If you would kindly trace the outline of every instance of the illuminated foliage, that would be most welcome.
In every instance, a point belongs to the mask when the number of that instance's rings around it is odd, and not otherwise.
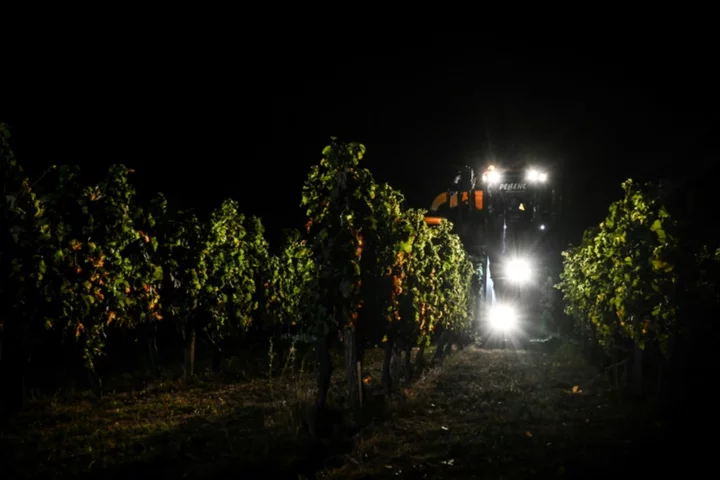
[[[264,312],[266,321],[271,325],[284,325],[292,327],[302,327],[302,321],[305,315],[310,309],[311,287],[315,278],[316,270],[311,249],[298,231],[291,231],[284,240],[282,247],[278,253],[270,256],[266,265],[262,270],[261,306]]]
[[[61,280],[59,291],[61,296],[57,320],[61,326],[83,342],[85,349],[85,359],[89,368],[93,369],[93,359],[103,351],[106,327],[113,325],[123,328],[133,328],[143,321],[161,320],[158,288],[163,276],[162,268],[152,262],[151,253],[157,248],[157,241],[138,227],[151,227],[152,217],[145,219],[146,225],[141,225],[142,213],[134,202],[135,191],[128,179],[132,171],[121,165],[111,167],[105,181],[94,186],[82,188],[78,197],[72,194],[75,187],[69,187],[65,193],[72,196],[58,199],[54,212],[59,230],[63,233],[54,256],[57,274]]]
[[[333,139],[332,144],[323,149],[323,157],[318,166],[314,165],[303,187],[302,206],[307,208],[308,223],[307,228],[313,237],[313,248],[318,269],[318,283],[314,293],[317,312],[312,326],[319,334],[327,334],[332,328],[353,326],[362,305],[360,296],[361,280],[361,262],[364,246],[364,237],[372,235],[371,230],[377,226],[373,218],[373,202],[377,187],[369,170],[358,167],[366,150],[364,146],[356,143],[345,144]]]
[[[165,198],[160,194],[143,209],[136,201],[136,192],[130,180],[133,171],[121,165],[112,166],[103,182],[89,186],[80,185],[77,168],[64,166],[51,168],[43,177],[40,194],[33,188],[14,158],[7,144],[7,132],[3,131],[1,149],[3,164],[3,224],[2,267],[3,329],[7,338],[14,338],[27,349],[32,337],[39,338],[43,328],[64,332],[64,338],[72,339],[81,345],[86,366],[93,371],[96,358],[103,353],[107,337],[115,330],[133,329],[143,323],[163,321],[166,316],[187,327],[198,328],[218,338],[235,329],[243,329],[250,325],[257,307],[255,274],[269,259],[262,224],[255,218],[247,220],[239,213],[236,201],[228,200],[204,222],[191,214],[168,215]]]
[[[470,286],[474,272],[458,236],[452,233],[452,225],[447,221],[437,228],[427,227],[422,212],[416,210],[402,211],[402,194],[385,185],[376,185],[369,171],[357,167],[366,149],[356,143],[347,145],[335,141],[326,148],[320,165],[314,166],[304,188],[303,205],[308,207],[308,229],[315,237],[321,279],[325,279],[317,300],[324,314],[321,325],[335,327],[345,325],[329,311],[338,299],[342,299],[344,319],[351,324],[363,303],[380,299],[386,329],[403,328],[400,304],[402,296],[412,294],[413,313],[410,319],[417,323],[419,332],[430,333],[438,320],[443,317],[445,329],[462,328],[468,325]]]
[[[14,287],[3,286],[3,297],[16,298],[7,317],[28,327],[42,323],[46,328],[61,330],[81,344],[86,367],[93,369],[95,360],[103,351],[108,327],[133,328],[142,322],[161,320],[158,287],[164,273],[153,257],[158,242],[139,227],[151,232],[155,221],[152,213],[143,213],[135,202],[135,191],[129,180],[132,171],[121,165],[111,167],[104,182],[84,188],[77,181],[77,169],[63,166],[46,171],[46,194],[40,195],[31,187],[28,179],[20,180],[23,171],[10,159],[7,172],[16,178],[6,178],[5,188],[19,181],[19,189],[10,199],[4,218],[12,237],[12,242],[4,242],[3,253],[10,264]],[[162,203],[154,206],[162,209]]]
[[[410,308],[417,327],[416,338],[428,343],[442,314],[443,308],[442,301],[443,297],[441,289],[442,285],[442,277],[439,273],[442,269],[442,260],[434,242],[440,231],[430,227],[424,221],[424,211],[411,209],[404,215],[412,229],[412,248],[407,263],[408,285],[407,294]]]
[[[347,351],[348,373],[360,362],[363,341],[399,340],[405,345],[429,341],[436,329],[459,331],[470,325],[473,269],[449,222],[436,228],[425,225],[422,210],[403,210],[403,195],[386,184],[377,184],[369,170],[359,167],[366,148],[360,144],[332,141],[302,187],[302,203],[308,216],[307,237],[292,231],[279,249],[271,254],[261,220],[241,214],[236,201],[227,200],[207,217],[170,210],[162,194],[141,205],[132,182],[133,169],[114,164],[100,183],[81,183],[77,167],[51,167],[38,182],[32,184],[16,161],[8,145],[8,132],[0,125],[0,157],[3,192],[0,207],[3,226],[0,248],[0,324],[4,340],[12,342],[17,358],[27,358],[34,340],[45,339],[48,332],[81,348],[86,367],[93,371],[109,337],[161,322],[172,322],[193,339],[185,345],[193,351],[196,330],[211,340],[245,332],[251,325],[268,334],[276,327],[302,329],[323,339],[340,329],[358,341]]]
[[[586,231],[581,244],[564,252],[564,270],[557,288],[561,290],[567,303],[566,312],[587,328],[592,328],[601,344],[608,347],[614,337],[631,339],[643,348],[647,342],[655,342],[667,356],[671,353],[672,341],[678,326],[678,299],[676,294],[679,280],[677,264],[680,248],[677,236],[677,224],[653,194],[650,186],[641,187],[630,180],[623,182],[624,197],[610,206],[608,215],[598,228]]]
[[[267,258],[267,244],[263,237],[262,227],[258,219],[252,219],[247,229],[245,225],[245,217],[239,211],[237,201],[227,200],[211,215],[208,235],[201,264],[206,281],[202,290],[200,303],[205,306],[210,315],[210,322],[206,327],[221,332],[228,327],[246,328],[252,323],[253,313],[258,306],[254,297],[255,289],[254,273],[258,268],[259,262]]]
[[[376,194],[373,200],[373,214],[371,227],[366,230],[362,267],[362,294],[364,309],[362,316],[365,335],[373,342],[395,338],[406,334],[408,322],[412,322],[413,318],[403,318],[400,307],[401,299],[407,288],[406,260],[411,249],[412,237],[412,229],[402,210],[403,195],[386,184],[376,187]]]
[[[181,214],[168,230],[165,249],[167,274],[168,296],[172,298],[167,307],[170,314],[183,325],[200,329],[211,336],[220,338],[230,332],[247,328],[253,322],[253,313],[258,309],[258,303],[254,296],[256,291],[255,274],[267,259],[267,243],[263,236],[264,231],[259,220],[253,217],[247,222],[244,216],[239,212],[237,202],[227,199],[204,223],[192,214]]]

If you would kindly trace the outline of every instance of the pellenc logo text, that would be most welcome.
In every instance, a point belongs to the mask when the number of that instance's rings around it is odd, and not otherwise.
[[[498,185],[498,190],[514,191],[523,190],[525,190],[526,189],[527,183],[503,183]]]

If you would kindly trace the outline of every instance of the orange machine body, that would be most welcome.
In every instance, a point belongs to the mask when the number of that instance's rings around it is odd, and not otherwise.
[[[463,205],[467,205],[472,196],[472,206],[474,210],[481,211],[484,209],[483,197],[484,191],[477,189],[470,192],[449,193],[444,192],[436,196],[432,203],[429,214],[425,219],[428,225],[440,225],[442,218],[431,214],[437,213],[441,207],[446,206],[451,209],[457,208],[459,204]]]

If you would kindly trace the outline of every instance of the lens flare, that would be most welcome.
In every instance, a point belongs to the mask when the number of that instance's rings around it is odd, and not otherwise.
[[[506,269],[506,276],[509,281],[513,283],[525,283],[530,280],[532,272],[529,262],[524,259],[514,259],[509,262]]]
[[[517,326],[517,312],[511,306],[505,305],[496,305],[490,309],[488,318],[490,326],[493,330],[504,332],[508,332],[514,330]]]

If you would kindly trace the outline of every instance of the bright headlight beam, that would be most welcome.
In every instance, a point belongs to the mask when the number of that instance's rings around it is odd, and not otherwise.
[[[526,174],[526,177],[529,182],[543,182],[547,181],[548,177],[547,173],[539,171],[535,169],[529,169]]]
[[[517,314],[514,308],[507,305],[498,305],[491,307],[488,318],[490,326],[493,330],[507,332],[515,329],[517,325]]]
[[[510,282],[519,284],[529,282],[531,275],[531,269],[528,261],[524,259],[514,259],[507,264],[506,275]]]
[[[496,183],[500,181],[500,176],[499,172],[493,170],[489,172],[488,173],[488,181],[491,183]]]

